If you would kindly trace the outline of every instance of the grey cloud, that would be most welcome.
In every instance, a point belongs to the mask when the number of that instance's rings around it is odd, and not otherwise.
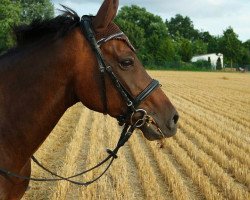
[[[201,30],[201,29],[210,31],[215,33],[217,30],[218,34],[222,34],[227,27],[231,25],[243,40],[250,39],[250,34],[249,30],[244,27],[250,27],[249,23],[250,13],[250,5],[249,0],[120,0],[120,6],[129,5],[135,4],[141,7],[145,7],[148,11],[153,13],[162,17],[165,22],[165,19],[169,19],[177,14],[185,15],[190,17],[197,29]],[[61,3],[70,6],[74,9],[81,14],[95,14],[98,9],[104,0],[52,0],[56,4]]]
[[[194,16],[201,18],[208,18],[213,17],[211,18],[223,16],[230,12],[236,13],[244,7],[248,5],[247,1],[243,0],[239,1],[231,0],[178,0],[120,0],[120,6],[129,5],[135,4],[145,8],[150,11],[152,11],[156,14],[159,13],[163,13],[167,16],[174,15],[178,13],[185,15]],[[55,0],[52,2],[59,3],[65,3],[69,2],[73,3],[78,4],[84,7],[84,4],[89,3],[100,5],[104,1],[100,0]]]

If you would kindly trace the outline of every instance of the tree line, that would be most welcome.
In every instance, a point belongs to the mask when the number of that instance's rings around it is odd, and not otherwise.
[[[195,28],[191,19],[187,16],[183,16],[179,14],[176,15],[170,19],[162,20],[162,18],[149,12],[144,8],[133,5],[131,6],[126,6],[122,7],[117,16],[116,21],[122,29],[128,36],[138,51],[140,57],[144,64],[151,66],[172,67],[187,65],[190,63],[192,56],[196,55],[212,53],[222,53],[224,56],[224,62],[227,67],[237,67],[246,65],[250,65],[250,39],[245,42],[240,41],[237,34],[234,31],[232,27],[228,27],[221,36],[213,36],[207,31],[200,31]]]
[[[164,21],[161,17],[153,14],[149,12],[144,8],[134,5],[130,6],[125,6],[120,9],[115,21],[127,35],[137,50],[138,55],[144,65],[159,68],[175,68],[179,66],[190,66],[191,56],[210,53],[222,53],[224,56],[224,63],[229,67],[236,67],[250,65],[250,39],[245,42],[240,41],[237,34],[234,31],[232,27],[228,27],[221,36],[213,36],[207,31],[200,31],[195,28],[192,21],[189,17],[178,14],[171,18]],[[15,41],[12,35],[12,27],[19,24],[27,24],[36,19],[46,19],[54,17],[54,7],[50,0],[0,0],[0,54],[15,44]],[[201,63],[203,68],[205,63]],[[209,68],[209,65],[204,66]]]
[[[32,20],[37,19],[48,19],[54,17],[54,7],[50,0],[0,0],[0,54],[15,45],[15,40],[13,36],[12,31],[13,27],[20,24],[29,24]]]

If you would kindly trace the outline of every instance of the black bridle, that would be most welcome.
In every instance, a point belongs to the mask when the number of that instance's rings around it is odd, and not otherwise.
[[[43,169],[57,178],[37,178],[22,176],[4,169],[0,167],[0,175],[8,176],[27,180],[38,181],[56,181],[65,180],[70,182],[74,184],[87,186],[102,177],[109,168],[113,162],[117,158],[117,154],[119,150],[128,140],[132,134],[135,129],[141,127],[150,120],[150,117],[144,109],[138,109],[138,107],[142,101],[144,101],[155,89],[159,87],[159,82],[153,79],[149,85],[138,95],[134,98],[121,83],[113,71],[111,66],[107,66],[104,60],[100,47],[101,44],[113,39],[117,39],[121,36],[127,37],[121,32],[102,39],[97,42],[91,25],[92,21],[92,17],[84,15],[81,19],[80,24],[81,29],[85,36],[88,40],[96,56],[98,63],[102,85],[102,99],[104,111],[104,114],[107,114],[108,110],[106,91],[105,80],[105,73],[107,73],[111,79],[114,85],[121,95],[127,106],[127,113],[118,117],[117,120],[119,121],[120,125],[124,125],[121,135],[116,146],[113,150],[107,149],[108,156],[102,161],[93,167],[89,169],[71,176],[67,177],[63,177],[51,171],[45,167],[33,156],[31,157],[34,162]],[[103,172],[97,177],[90,181],[84,182],[78,182],[71,179],[74,178],[90,171],[97,168],[107,162],[108,160],[109,162]],[[133,50],[133,46],[129,43],[128,44]]]
[[[141,124],[138,124],[137,128],[143,126],[145,122],[147,113],[144,109],[137,109],[141,102],[147,98],[159,85],[158,81],[153,79],[149,85],[137,96],[133,97],[121,83],[112,69],[110,65],[107,66],[104,58],[101,51],[100,46],[104,43],[110,40],[120,38],[121,36],[126,37],[124,33],[120,32],[112,35],[106,38],[103,38],[97,42],[92,28],[92,17],[84,15],[80,23],[81,28],[89,42],[92,48],[95,53],[98,63],[99,69],[101,76],[102,84],[103,88],[101,89],[102,93],[102,97],[103,103],[104,113],[108,113],[108,109],[106,93],[105,78],[105,73],[107,73],[111,79],[114,85],[121,95],[126,104],[128,108],[126,114],[118,117],[117,120],[122,124],[126,123],[127,120],[130,120],[131,124],[133,121],[133,116],[138,113],[144,116],[140,120]],[[130,48],[134,50],[133,46],[126,40]]]

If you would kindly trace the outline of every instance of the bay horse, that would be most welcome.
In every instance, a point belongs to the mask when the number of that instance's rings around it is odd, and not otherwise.
[[[78,102],[95,111],[107,114],[123,122],[130,123],[146,113],[152,120],[143,121],[139,127],[147,139],[154,140],[172,136],[176,133],[178,117],[178,113],[160,87],[158,82],[152,79],[147,73],[135,54],[135,50],[126,36],[113,21],[116,15],[118,7],[118,0],[105,0],[99,10],[96,16],[88,17],[91,27],[83,26],[84,21],[72,10],[66,7],[64,13],[52,19],[43,21],[34,21],[29,25],[20,26],[15,28],[15,34],[18,45],[0,57],[0,168],[24,176],[30,177],[31,171],[31,157],[43,142],[68,108]],[[30,181],[13,177],[0,171],[0,200],[21,199]],[[129,107],[138,107],[138,113],[132,113],[134,119],[130,120],[126,117]],[[85,30],[91,28],[95,37],[88,36],[92,32]],[[135,99],[136,103],[130,100]]]

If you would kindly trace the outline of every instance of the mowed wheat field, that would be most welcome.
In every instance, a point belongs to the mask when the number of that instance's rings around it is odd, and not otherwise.
[[[149,71],[152,77],[160,81],[165,92],[177,109],[180,115],[178,132],[174,137],[164,140],[160,147],[159,143],[147,141],[142,135],[140,131],[136,131],[125,146],[121,150],[109,171],[97,182],[87,187],[76,186],[64,181],[60,182],[31,182],[30,186],[23,199],[27,200],[54,199],[58,200],[97,199],[153,200],[174,199],[181,200],[212,199],[216,200],[225,199],[238,199],[245,200],[250,199],[250,74],[237,73]],[[79,103],[68,110],[42,146],[38,150],[35,155],[47,167],[64,176],[69,176],[94,165],[106,156],[105,147],[114,148],[120,134],[120,128],[117,124],[116,120],[98,113],[90,111]],[[32,163],[32,177],[49,177],[40,169]],[[90,180],[102,170],[99,169],[75,180]]]

